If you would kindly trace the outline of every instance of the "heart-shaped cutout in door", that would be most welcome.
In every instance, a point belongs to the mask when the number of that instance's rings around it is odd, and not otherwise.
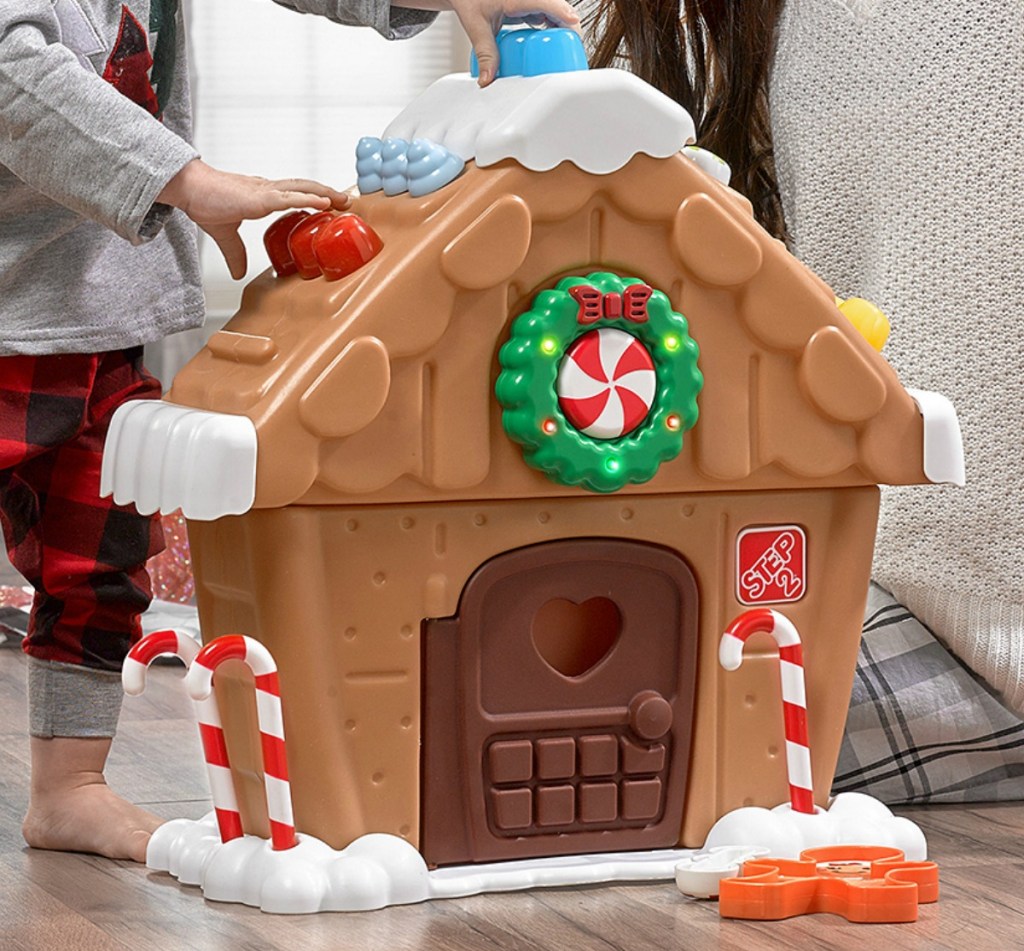
[[[568,678],[580,677],[596,667],[612,651],[622,631],[622,616],[614,601],[603,597],[595,597],[579,603],[566,599],[553,599],[545,603],[534,617],[531,634],[534,646],[541,658],[555,671]]]

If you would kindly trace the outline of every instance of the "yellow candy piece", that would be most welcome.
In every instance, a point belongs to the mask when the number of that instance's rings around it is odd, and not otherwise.
[[[853,297],[846,300],[836,299],[837,307],[876,351],[881,351],[889,335],[891,327],[889,321],[883,312],[873,304],[865,299]]]

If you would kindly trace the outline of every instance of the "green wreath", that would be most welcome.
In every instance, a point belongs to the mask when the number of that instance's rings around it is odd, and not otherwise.
[[[642,484],[652,479],[661,463],[676,457],[683,447],[683,433],[696,423],[698,416],[697,398],[704,381],[697,364],[699,349],[689,334],[686,319],[674,310],[663,291],[652,290],[637,278],[621,278],[612,273],[600,272],[562,279],[554,289],[538,293],[530,309],[514,320],[510,338],[500,349],[501,370],[494,391],[503,410],[502,423],[507,435],[522,446],[526,462],[560,484],[581,486],[595,492],[611,493],[630,483]],[[635,429],[617,438],[596,438],[577,429],[563,411],[557,388],[558,374],[566,354],[581,336],[604,327],[626,332],[642,343],[653,361],[656,382],[653,400],[645,418]],[[583,294],[600,299],[610,296],[616,301],[610,315],[592,316],[583,324]],[[639,286],[648,297],[640,317],[623,313],[620,302]]]

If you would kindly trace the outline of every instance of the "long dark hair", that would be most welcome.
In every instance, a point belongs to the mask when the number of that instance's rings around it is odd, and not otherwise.
[[[786,230],[776,177],[768,105],[768,83],[778,23],[784,0],[599,0],[585,19],[593,51],[592,66],[603,67],[624,63],[636,74],[684,106],[695,120],[698,144],[721,156],[732,167],[732,185],[752,202],[757,220],[775,236],[785,239]]]

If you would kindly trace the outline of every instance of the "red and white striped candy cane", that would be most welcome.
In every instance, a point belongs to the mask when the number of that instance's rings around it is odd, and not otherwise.
[[[216,816],[222,843],[242,836],[242,825],[230,769],[225,741],[215,697],[210,696],[196,702],[195,706]],[[141,640],[130,651],[122,669],[122,682],[125,692],[132,696],[140,695],[144,689],[147,668],[155,658],[163,654],[175,654],[189,669],[201,649],[196,641],[187,635],[170,630],[152,633]]]
[[[729,625],[720,642],[719,661],[726,670],[737,670],[742,663],[743,647],[747,639],[755,633],[762,632],[772,635],[779,646],[779,651],[788,776],[791,806],[795,812],[811,814],[815,813],[806,710],[806,695],[801,640],[795,627],[789,619],[779,612],[764,608],[745,611]]]
[[[211,697],[214,673],[223,662],[234,659],[243,661],[252,671],[255,678],[257,713],[263,761],[264,782],[270,823],[272,849],[281,851],[297,845],[286,759],[284,727],[276,662],[266,647],[252,638],[241,635],[224,635],[210,642],[198,654],[186,677],[186,686],[194,700],[203,701]]]
[[[131,696],[140,696],[144,691],[148,667],[158,656],[171,654],[178,657],[188,668],[199,651],[199,646],[192,637],[174,630],[162,630],[150,634],[144,637],[131,648],[124,662],[122,670],[122,683],[125,693]]]

